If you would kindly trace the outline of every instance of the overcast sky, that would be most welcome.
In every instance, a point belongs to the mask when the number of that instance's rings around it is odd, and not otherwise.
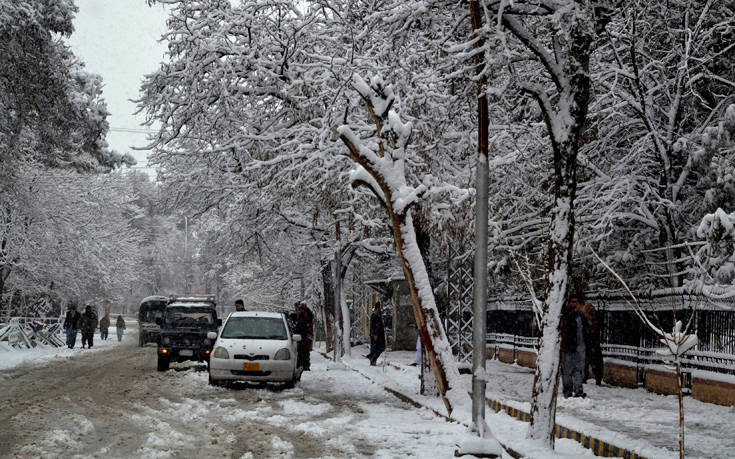
[[[118,152],[131,152],[138,161],[138,168],[146,165],[146,151],[131,151],[132,146],[140,147],[146,145],[146,134],[126,132],[120,130],[142,130],[143,115],[133,116],[136,106],[130,99],[137,99],[140,85],[143,76],[156,70],[166,49],[165,45],[158,41],[165,29],[166,12],[161,5],[149,7],[146,0],[76,0],[79,11],[74,22],[75,30],[69,41],[76,55],[84,61],[88,71],[102,75],[104,82],[104,95],[111,113],[109,120],[111,130],[107,139],[111,147]]]

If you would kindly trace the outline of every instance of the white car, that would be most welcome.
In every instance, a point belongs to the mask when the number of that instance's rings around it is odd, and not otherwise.
[[[301,372],[297,365],[297,342],[301,340],[301,335],[291,333],[284,314],[275,312],[253,311],[241,311],[230,314],[217,337],[214,332],[210,332],[209,337],[216,340],[209,362],[209,384],[218,385],[230,381],[271,382],[284,382],[287,388],[293,387],[300,377]]]

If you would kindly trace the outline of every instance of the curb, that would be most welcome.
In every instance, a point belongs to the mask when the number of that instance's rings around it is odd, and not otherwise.
[[[590,449],[596,456],[605,457],[618,457],[626,459],[647,459],[643,456],[641,456],[636,453],[603,441],[594,437],[588,436],[578,431],[556,424],[555,427],[555,434],[556,438],[562,438],[571,439],[576,441],[586,448]],[[512,417],[524,422],[530,422],[530,414],[526,412],[491,399],[486,398],[486,402],[489,408],[497,412],[504,411]]]

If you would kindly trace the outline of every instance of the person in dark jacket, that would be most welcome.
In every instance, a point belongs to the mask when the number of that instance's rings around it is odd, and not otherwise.
[[[583,313],[585,320],[584,334],[586,355],[586,362],[584,372],[584,379],[587,380],[587,369],[590,365],[597,385],[601,385],[603,375],[604,365],[602,355],[600,335],[600,329],[596,310],[591,303],[585,303],[583,307]]]
[[[313,321],[313,314],[310,310],[305,302],[301,302],[299,306],[296,320],[295,333],[301,335],[301,340],[297,344],[297,367],[301,367],[303,371],[310,371],[310,354],[312,347],[314,334]]]
[[[121,341],[123,336],[124,331],[126,327],[125,322],[122,316],[123,315],[118,315],[116,322],[116,329],[118,340],[119,341]]]
[[[584,335],[584,325],[585,319],[582,311],[583,301],[580,294],[576,293],[571,295],[568,303],[563,312],[562,357],[561,367],[564,397],[585,397],[586,395],[583,390],[584,374],[586,370],[586,355]]]
[[[72,305],[66,315],[63,325],[65,331],[67,336],[66,341],[67,346],[71,349],[75,347],[76,338],[79,327],[80,315],[77,311],[75,305]]]
[[[100,338],[103,340],[107,340],[110,323],[109,310],[105,315],[100,321],[99,323],[100,333]]]
[[[374,306],[374,311],[370,318],[370,352],[367,357],[370,361],[370,366],[375,366],[380,355],[385,349],[385,335],[384,324],[382,314],[382,306],[380,302],[376,302]]]
[[[87,305],[84,313],[81,315],[80,326],[82,334],[82,348],[84,349],[86,344],[89,348],[93,348],[93,336],[98,324],[98,317],[96,313],[89,304]]]

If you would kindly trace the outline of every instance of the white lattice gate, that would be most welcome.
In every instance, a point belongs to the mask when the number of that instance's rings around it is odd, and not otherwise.
[[[470,363],[472,356],[472,328],[473,306],[473,273],[474,251],[470,249],[466,249],[464,245],[454,247],[450,245],[449,250],[448,275],[448,308],[446,320],[447,336],[457,360],[462,363]]]

